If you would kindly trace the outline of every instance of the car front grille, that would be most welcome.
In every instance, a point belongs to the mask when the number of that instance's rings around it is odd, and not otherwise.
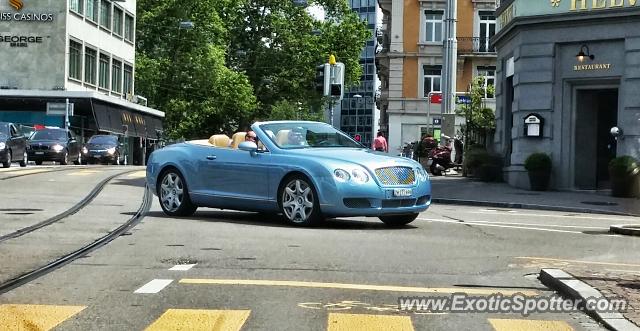
[[[375,170],[376,175],[383,185],[410,185],[415,183],[415,174],[412,168],[406,167],[388,167],[384,168],[379,168]]]
[[[45,145],[31,145],[31,149],[34,150],[49,150],[50,148],[49,146]]]
[[[416,199],[399,199],[397,200],[383,200],[382,203],[382,208],[395,208],[408,207],[412,207],[416,205]]]
[[[371,208],[371,205],[369,199],[363,198],[344,198],[343,201],[344,205],[349,208]]]

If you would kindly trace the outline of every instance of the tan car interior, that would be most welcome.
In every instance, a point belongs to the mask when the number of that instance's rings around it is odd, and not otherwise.
[[[223,134],[212,135],[208,140],[194,140],[190,141],[190,143],[207,146],[211,146],[221,148],[228,148],[237,149],[240,143],[244,142],[247,132],[237,132],[230,138]],[[258,141],[258,147],[261,151],[266,149],[262,142]]]

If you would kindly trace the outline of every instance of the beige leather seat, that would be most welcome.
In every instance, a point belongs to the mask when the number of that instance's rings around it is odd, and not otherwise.
[[[223,134],[220,134],[216,135],[212,135],[209,139],[209,143],[214,146],[217,147],[229,147],[231,140],[229,137]]]
[[[289,143],[288,135],[289,135],[290,130],[281,130],[277,132],[276,140],[277,144],[281,146],[288,145]]]
[[[231,148],[236,149],[237,149],[239,144],[245,141],[245,138],[247,133],[245,132],[238,132],[234,134],[231,139]]]

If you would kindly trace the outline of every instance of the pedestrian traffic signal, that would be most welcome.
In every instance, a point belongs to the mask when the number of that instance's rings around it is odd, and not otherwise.
[[[361,136],[360,134],[356,134],[354,137],[354,138],[357,142],[361,142]]]
[[[331,77],[330,66],[327,64],[323,64],[316,67],[316,76],[315,87],[317,92],[322,93],[323,96],[330,96],[330,86],[331,80],[330,82]]]

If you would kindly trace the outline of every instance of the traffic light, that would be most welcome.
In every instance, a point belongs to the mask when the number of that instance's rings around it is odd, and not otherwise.
[[[316,67],[316,79],[315,83],[316,91],[320,93],[324,96],[329,96],[330,94],[331,76],[330,65],[326,64],[323,64]]]
[[[343,99],[344,91],[345,64],[341,63],[336,63],[335,65],[331,65],[331,82],[330,95],[335,98],[341,100]]]

